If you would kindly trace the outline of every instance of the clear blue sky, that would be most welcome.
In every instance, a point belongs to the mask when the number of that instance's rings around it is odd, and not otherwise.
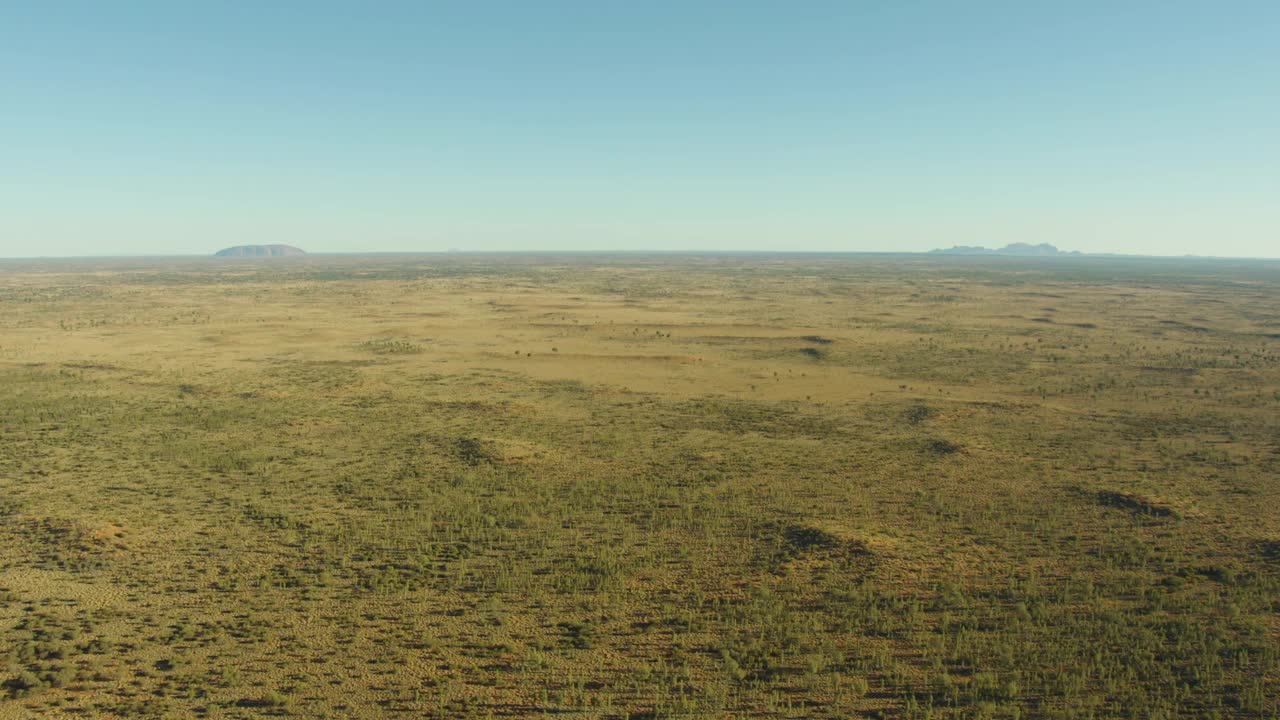
[[[757,2],[582,1],[440,2],[34,1],[0,3],[0,255],[205,254],[231,244],[284,242],[315,251],[670,249],[922,250],[955,244],[1053,243],[1070,250],[1280,257],[1280,2],[939,2],[828,0]]]

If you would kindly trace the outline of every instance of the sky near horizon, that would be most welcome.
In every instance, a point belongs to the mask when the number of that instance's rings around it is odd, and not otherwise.
[[[315,252],[486,250],[741,250],[916,251],[955,245],[1043,242],[1087,252],[1280,257],[1280,2],[926,2],[865,0],[650,2],[431,2],[51,1],[0,3],[0,257],[209,253],[236,244],[287,243]]]

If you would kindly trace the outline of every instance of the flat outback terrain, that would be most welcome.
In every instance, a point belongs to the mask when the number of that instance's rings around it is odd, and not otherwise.
[[[1079,258],[1047,260],[921,256],[441,255],[0,262],[0,717],[262,717],[1272,718],[1280,714],[1280,262]]]

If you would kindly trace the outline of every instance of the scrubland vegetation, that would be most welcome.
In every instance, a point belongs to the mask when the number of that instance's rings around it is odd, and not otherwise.
[[[0,271],[0,717],[271,717],[1268,718],[1280,713],[1280,264],[1083,258],[522,256],[444,255],[367,258],[312,257],[257,261],[5,262]]]

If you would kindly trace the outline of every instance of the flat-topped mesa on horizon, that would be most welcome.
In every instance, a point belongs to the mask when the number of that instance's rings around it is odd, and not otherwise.
[[[1054,256],[1081,255],[1080,251],[1062,251],[1050,244],[1044,243],[1033,245],[1027,243],[1020,242],[1007,245],[999,249],[990,249],[979,246],[954,246],[948,249],[936,249],[929,252],[933,253],[950,254],[1010,255],[1037,256]]]
[[[269,244],[265,245],[245,245],[226,248],[213,254],[217,257],[267,257],[296,256],[308,254],[303,250],[294,246],[279,244]]]

